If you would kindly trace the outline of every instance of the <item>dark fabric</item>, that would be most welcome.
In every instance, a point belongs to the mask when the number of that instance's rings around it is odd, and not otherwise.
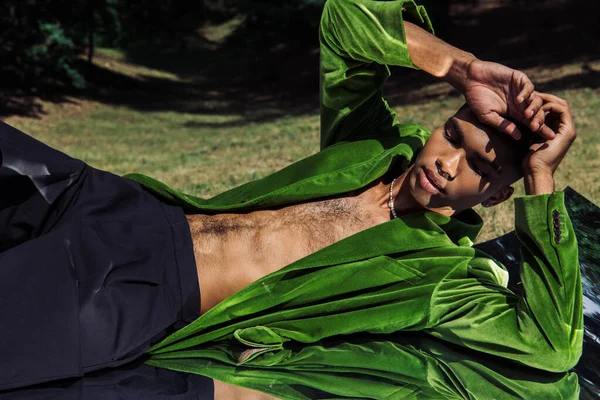
[[[141,360],[113,369],[93,372],[80,379],[74,379],[55,381],[24,388],[15,389],[7,391],[0,391],[0,400],[60,400],[140,400],[212,400],[214,396],[214,385],[212,379],[201,375],[190,374],[153,367],[145,364]]]
[[[91,371],[125,364],[142,355],[151,345],[199,316],[200,297],[191,236],[182,208],[163,204],[136,183],[104,171],[98,170],[53,149],[5,124],[0,123],[0,151],[2,158],[0,169],[0,315],[0,390],[82,375]]]

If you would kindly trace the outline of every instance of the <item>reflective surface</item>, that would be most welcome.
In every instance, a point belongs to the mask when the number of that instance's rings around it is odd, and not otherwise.
[[[568,187],[565,191],[567,205],[578,239],[585,308],[585,340],[583,356],[575,369],[576,373],[558,374],[545,373],[461,348],[430,338],[419,333],[400,333],[383,336],[364,335],[343,339],[358,346],[368,347],[372,344],[371,339],[379,341],[384,340],[392,342],[401,350],[399,362],[414,365],[414,373],[406,377],[405,386],[397,388],[404,398],[515,398],[576,398],[579,382],[581,399],[597,399],[600,395],[600,288],[594,285],[600,277],[600,249],[597,243],[600,236],[600,209]],[[213,399],[212,379],[201,376],[151,367],[139,361],[117,369],[97,372],[79,380],[64,380],[2,393],[0,399],[151,399]],[[511,277],[509,287],[518,293],[520,288],[518,271],[519,247],[516,235],[512,232],[501,237],[475,246],[483,250],[504,264],[509,270]],[[326,393],[305,387],[297,389],[307,398],[332,397]],[[322,345],[335,347],[335,342]],[[356,379],[369,379],[364,375]]]
[[[598,399],[600,395],[600,286],[596,284],[600,281],[600,247],[598,243],[600,239],[600,208],[589,201],[568,186],[565,190],[565,201],[577,238],[578,242],[584,301],[584,322],[585,330],[583,355],[574,370],[578,374],[581,387],[581,399]],[[518,272],[520,259],[518,241],[513,231],[498,238],[475,246],[489,254],[506,266],[510,273],[509,288],[519,294],[520,281]]]

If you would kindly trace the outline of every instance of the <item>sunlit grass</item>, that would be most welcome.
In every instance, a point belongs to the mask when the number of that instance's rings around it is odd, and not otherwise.
[[[203,197],[209,197],[248,181],[260,178],[318,151],[318,135],[319,119],[317,114],[305,116],[289,116],[263,123],[230,124],[241,120],[232,110],[232,115],[200,115],[172,111],[146,112],[94,102],[73,99],[73,103],[60,104],[44,103],[45,116],[40,119],[16,117],[7,118],[7,122],[54,147],[99,168],[119,174],[134,172],[144,173],[186,192]],[[556,94],[567,99],[572,107],[579,136],[556,175],[557,189],[569,185],[595,203],[600,205],[600,134],[600,96],[599,91],[585,88],[565,90]],[[431,129],[438,126],[462,104],[461,98],[444,96],[421,104],[406,106],[398,109],[398,118],[402,121],[419,123]],[[480,241],[497,236],[513,229],[513,205],[510,201],[491,209],[477,208],[487,223],[479,237]],[[160,70],[151,70],[128,63],[117,53],[102,49],[97,63],[106,63],[126,75],[151,75],[178,79]],[[516,185],[516,195],[523,194],[522,183]]]

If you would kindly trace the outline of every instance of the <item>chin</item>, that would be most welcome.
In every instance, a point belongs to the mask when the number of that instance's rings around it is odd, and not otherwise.
[[[411,194],[416,201],[418,203],[425,209],[434,212],[450,216],[455,213],[454,209],[448,205],[440,204],[443,200],[436,195],[431,194],[424,189],[419,186],[417,182],[417,178],[416,174],[413,169],[409,177],[409,186]]]
[[[430,205],[433,195],[429,193],[422,188],[418,186],[417,181],[417,177],[414,169],[410,172],[409,181],[409,186],[412,197],[424,208],[430,209]]]

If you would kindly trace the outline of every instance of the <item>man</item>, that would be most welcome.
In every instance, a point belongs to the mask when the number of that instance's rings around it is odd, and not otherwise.
[[[13,195],[7,226],[11,235],[1,255],[21,268],[57,251],[53,265],[62,264],[61,279],[43,275],[61,285],[58,303],[49,301],[48,282],[34,283],[31,292],[8,299],[0,308],[2,321],[20,321],[1,351],[21,361],[2,373],[0,389],[80,374],[131,361],[168,333],[201,316],[150,349],[152,365],[192,372],[282,397],[304,398],[302,386],[346,397],[360,395],[360,386],[373,380],[372,398],[390,397],[397,389],[393,375],[408,373],[393,362],[396,347],[385,336],[398,331],[420,331],[445,341],[524,366],[555,372],[570,370],[581,354],[582,310],[577,245],[560,191],[555,193],[552,175],[576,136],[568,104],[555,96],[536,92],[526,75],[495,63],[486,63],[444,43],[404,18],[431,29],[424,10],[410,1],[331,0],[326,3],[321,24],[321,111],[322,151],[261,180],[251,182],[207,200],[190,197],[139,173],[122,179],[88,167],[20,136],[11,154],[9,136],[22,135],[5,127],[0,144],[4,156],[3,171],[27,177],[33,197]],[[388,65],[416,66],[449,82],[464,94],[468,104],[432,133],[417,125],[400,125],[379,91],[389,75]],[[482,223],[470,207],[480,203],[491,206],[511,197],[513,183],[524,175],[527,196],[515,200],[516,227],[523,244],[523,298],[506,290],[507,271],[470,246]],[[1,277],[3,286],[39,278],[15,269]],[[528,135],[513,122],[526,125],[544,140],[540,143],[509,140]],[[214,397],[225,397],[226,386],[217,382]],[[357,334],[370,345],[358,346],[352,338]],[[36,149],[53,160],[36,160]],[[34,208],[25,208],[32,197],[39,199]],[[41,314],[63,319],[60,326]],[[52,333],[52,347],[43,341]],[[48,297],[42,305],[38,290]],[[195,267],[198,281],[189,273]]]

